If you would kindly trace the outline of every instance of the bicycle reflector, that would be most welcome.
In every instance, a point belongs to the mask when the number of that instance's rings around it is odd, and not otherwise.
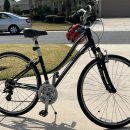
[[[80,37],[80,33],[76,30],[79,29],[81,26],[78,24],[76,24],[71,27],[69,29],[66,35],[67,40],[72,41],[70,42],[74,42]]]

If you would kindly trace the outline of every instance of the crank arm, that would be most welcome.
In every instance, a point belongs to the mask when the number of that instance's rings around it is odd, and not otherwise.
[[[39,115],[44,117],[48,115],[48,109],[49,101],[49,97],[47,95],[45,105],[45,110],[40,111],[39,114]]]

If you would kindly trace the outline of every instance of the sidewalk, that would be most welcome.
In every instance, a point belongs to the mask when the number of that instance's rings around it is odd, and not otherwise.
[[[49,109],[49,113],[47,117],[42,117],[38,114],[40,110],[44,109],[44,105],[43,104],[39,102],[30,112],[22,116],[18,117],[7,117],[1,122],[0,123],[0,130],[105,130],[105,128],[100,127],[96,125],[87,119],[87,118],[83,113],[80,108],[77,99],[77,82],[81,72],[84,67],[93,58],[90,58],[89,53],[85,53],[78,61],[64,79],[58,87],[58,99],[56,103],[55,102],[54,107],[58,113],[55,123],[55,118],[54,113],[50,107]],[[110,44],[104,45],[106,44],[101,44],[100,47],[104,50],[108,49],[108,54],[114,54],[121,55],[130,59],[130,45],[128,44]],[[114,24],[110,25],[106,28],[110,29],[109,27],[111,27],[112,31],[117,29],[117,27],[114,28]],[[119,27],[122,24],[122,28],[118,28],[120,32],[123,27],[123,23],[119,23]],[[128,128],[119,129],[122,130],[130,130],[130,126],[126,127]],[[105,24],[107,23],[111,23],[111,21],[107,20]],[[80,49],[82,45],[78,45],[78,49]],[[0,115],[0,119],[4,118]],[[116,25],[116,21],[115,19],[115,23]],[[127,29],[130,27],[126,28]],[[106,129],[109,130],[111,129]]]
[[[130,44],[130,18],[114,18],[112,19],[102,19],[102,20],[104,27],[104,31],[103,36],[101,40],[101,43],[104,44]],[[95,31],[99,36],[100,37],[103,31],[103,27],[101,23],[98,21],[96,25],[91,27],[93,31]],[[98,41],[97,38],[97,37],[94,33],[94,37],[96,41]]]
[[[109,19],[111,18],[107,19],[109,18],[103,18],[101,19],[104,25],[104,31],[130,31],[130,18],[115,18]],[[94,26],[94,30],[97,31],[102,31],[102,26],[99,21],[98,21],[96,25]]]

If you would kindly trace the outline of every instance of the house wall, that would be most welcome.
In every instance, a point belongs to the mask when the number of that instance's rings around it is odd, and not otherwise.
[[[0,3],[0,10],[3,10],[4,0],[1,0]]]
[[[101,3],[101,17],[113,18],[120,17],[130,17],[130,0],[102,0]]]
[[[15,2],[15,5],[18,5],[21,11],[22,10],[29,10],[29,0],[22,0],[18,2]]]
[[[14,0],[14,2],[11,0],[9,0],[11,5],[11,9],[12,8],[16,6],[19,6],[20,10],[29,10],[30,6],[29,8],[29,0],[23,0],[16,2]],[[45,5],[45,4],[53,8],[53,4],[48,0],[43,0],[39,1],[43,4],[40,5]],[[39,4],[37,0],[33,0],[33,8],[37,7],[41,4],[40,3]],[[0,11],[4,10],[3,5],[4,7],[4,0],[0,0]]]

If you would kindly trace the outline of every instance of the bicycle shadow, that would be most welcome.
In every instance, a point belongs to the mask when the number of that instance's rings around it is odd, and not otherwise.
[[[18,116],[20,117],[7,117],[3,120],[0,121],[0,127],[1,125],[3,129],[6,128],[16,130],[31,130],[35,129],[34,130],[38,129],[41,130],[39,129],[46,130],[77,130],[73,128],[76,126],[76,122],[72,122],[72,124],[71,125],[64,123],[58,124],[60,125],[56,124],[56,120],[55,118],[54,122],[50,123],[45,123],[47,122],[40,121],[36,119],[26,118],[28,117],[24,117]],[[1,118],[3,115],[3,119],[4,118],[3,114],[2,116],[0,115]],[[14,119],[11,119],[12,118]]]

